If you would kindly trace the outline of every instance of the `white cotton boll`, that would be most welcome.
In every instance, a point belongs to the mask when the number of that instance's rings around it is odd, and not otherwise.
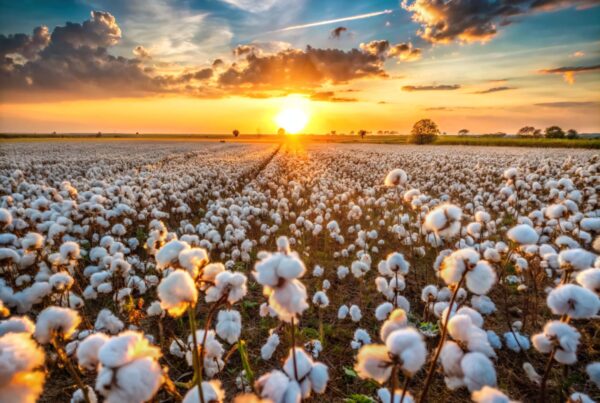
[[[278,370],[274,370],[260,377],[257,381],[257,386],[260,396],[263,398],[269,399],[274,402],[283,402],[284,396],[290,384],[290,379],[286,374]]]
[[[436,286],[434,285],[427,285],[422,289],[421,296],[421,301],[428,303],[436,300],[438,295],[438,290]]]
[[[339,307],[337,316],[339,320],[344,320],[347,316],[349,312],[349,310],[348,306],[344,304]]]
[[[410,265],[409,264],[401,253],[395,252],[387,256],[386,262],[388,270],[393,273],[407,274],[409,270]]]
[[[156,393],[163,382],[163,376],[161,367],[154,359],[145,357],[134,360],[115,371],[108,368],[102,368],[98,377],[96,385],[96,389],[106,398],[105,403],[118,403],[123,402],[142,403],[151,399]],[[113,373],[113,376],[102,376],[103,372]]]
[[[331,284],[329,280],[325,279],[322,284],[322,288],[325,290],[328,290],[331,286]]]
[[[178,259],[181,252],[185,250],[190,248],[189,244],[180,241],[176,239],[174,239],[162,246],[156,254],[155,258],[156,260],[158,270],[162,270],[166,268],[175,263],[178,263]]]
[[[540,385],[542,380],[542,376],[539,375],[534,368],[531,363],[527,362],[525,362],[522,367],[525,372],[525,373],[530,381],[537,385]]]
[[[492,248],[486,248],[483,254],[484,259],[488,261],[495,262],[495,263],[500,262],[501,258],[500,254],[496,249]]]
[[[313,270],[313,276],[316,277],[320,277],[324,274],[324,270],[321,266],[317,265],[316,264]]]
[[[0,321],[0,336],[10,333],[25,333],[31,335],[35,332],[35,324],[26,316],[14,316],[6,320]],[[2,306],[0,302],[0,309]]]
[[[216,302],[224,296],[227,295],[227,300],[230,304],[234,304],[243,298],[247,293],[247,280],[246,276],[239,272],[223,271],[216,276],[214,281],[215,285],[210,287],[206,292],[205,298],[206,302]]]
[[[147,315],[151,317],[154,316],[158,316],[162,317],[164,313],[164,311],[161,306],[160,301],[153,301],[147,309],[146,311]]]
[[[465,248],[452,252],[451,254],[444,258],[439,273],[440,277],[444,280],[447,285],[456,284],[459,282],[465,271],[475,267],[480,257],[478,252],[471,248]]]
[[[507,236],[510,240],[514,242],[522,245],[533,244],[537,243],[539,236],[535,229],[528,225],[524,224],[520,224],[512,228],[507,232]]]
[[[485,385],[495,387],[496,385],[496,372],[490,359],[483,354],[478,352],[466,353],[461,362],[461,366],[464,376],[464,382],[470,392],[476,391],[482,389]]]
[[[261,358],[266,361],[267,360],[271,359],[271,358],[277,347],[280,343],[280,339],[278,335],[276,333],[272,333],[268,338],[266,342],[261,348]]]
[[[600,362],[595,362],[588,364],[586,368],[586,372],[588,375],[590,379],[596,386],[596,387],[600,388]]]
[[[345,278],[349,274],[349,270],[348,267],[344,266],[339,266],[337,269],[337,275],[340,280]]]
[[[392,400],[389,388],[379,388],[377,391],[377,395],[381,403],[414,403],[414,399],[410,392],[407,391],[406,390],[403,397],[403,389],[396,389],[394,392],[394,396]]]
[[[377,277],[375,280],[376,287],[377,291],[385,295],[387,295],[389,291],[389,288],[387,280],[383,277]]]
[[[185,348],[184,343],[182,340],[178,339],[174,339],[171,343],[169,347],[169,353],[179,358],[184,358],[185,356]]]
[[[8,403],[17,402],[36,402],[43,390],[45,372],[36,370],[43,366],[45,360],[43,349],[38,346],[28,334],[24,333],[9,333],[0,337],[0,401]]]
[[[484,320],[480,313],[473,309],[467,306],[462,307],[456,311],[456,315],[468,315],[471,320],[472,324],[480,328],[482,328],[484,321]]]
[[[357,322],[361,321],[362,315],[360,308],[356,305],[352,305],[349,311],[352,321]]]
[[[583,393],[579,392],[575,392],[570,395],[568,401],[566,402],[571,403],[596,403],[594,399],[591,398],[587,395]]]
[[[384,181],[385,186],[397,186],[405,184],[408,178],[408,177],[405,171],[401,169],[397,168],[398,169],[394,169],[388,173]]]
[[[558,346],[553,359],[560,363],[569,365],[574,364],[577,360],[576,352],[580,337],[579,332],[574,328],[568,324],[560,321],[549,321],[544,327],[543,332],[532,336],[531,340],[535,348],[542,353],[546,354],[550,353],[554,345]]]
[[[468,289],[475,294],[482,295],[487,293],[495,283],[497,278],[494,270],[489,263],[481,259],[474,268],[467,273],[466,278],[466,284]]]
[[[80,257],[80,248],[78,243],[71,241],[69,241],[64,243],[60,246],[59,251],[61,257],[64,261],[75,260]]]
[[[196,303],[198,296],[198,291],[192,278],[187,271],[178,269],[172,272],[165,278],[161,281],[157,289],[157,293],[161,303],[161,307],[166,310],[171,316],[176,317],[181,316],[189,306]]]
[[[372,379],[380,383],[386,382],[389,378],[391,374],[392,368],[390,364],[391,360],[388,353],[386,346],[382,345],[375,345],[371,344],[364,346],[359,350],[354,368],[358,375],[362,379]]]
[[[82,390],[78,388],[73,394],[71,398],[70,403],[84,403],[86,402],[84,394]],[[90,403],[97,403],[98,399],[96,394],[94,390],[90,386],[86,386],[88,398]]]
[[[397,307],[402,309],[406,312],[410,312],[410,303],[408,300],[408,299],[401,295],[398,295],[396,298],[396,305]]]
[[[45,344],[50,342],[53,335],[58,335],[64,340],[69,340],[81,322],[81,318],[77,312],[71,309],[52,306],[45,309],[40,313],[37,319],[34,335],[35,339],[41,344]]]
[[[568,249],[560,252],[558,256],[558,260],[561,268],[564,269],[576,270],[577,271],[584,270],[588,268],[593,267],[596,255],[584,249]]]
[[[99,362],[98,354],[99,350],[109,339],[109,337],[103,333],[96,333],[87,337],[79,343],[76,353],[79,366],[89,371],[95,370]]]
[[[154,346],[150,345],[149,341],[144,337],[142,333],[133,331],[126,331],[109,339],[102,345],[98,351],[98,358],[101,364],[105,367],[116,368],[120,367],[140,358],[148,357],[157,359],[160,355],[160,349]]]
[[[400,329],[405,328],[408,324],[408,319],[405,311],[401,309],[396,309],[392,311],[388,318],[383,324],[380,330],[380,338],[384,343],[388,336],[393,332]]]
[[[97,292],[101,294],[109,294],[113,292],[112,284],[107,282],[100,284],[97,288]]]
[[[600,307],[600,300],[598,296],[591,291],[582,287],[572,284],[565,284],[557,287],[550,292],[547,298],[547,304],[554,315],[567,315],[574,319],[585,319],[596,315]]]
[[[351,265],[351,271],[355,278],[360,278],[364,276],[369,270],[369,267],[365,262],[356,260],[358,261],[353,261]]]
[[[234,310],[222,310],[218,312],[217,320],[217,324],[215,329],[217,334],[226,341],[231,344],[235,342],[239,339],[241,332],[242,323],[241,322],[241,316],[239,312]]]
[[[74,283],[74,279],[68,273],[63,271],[64,272],[59,272],[54,274],[49,278],[49,282],[55,291],[60,291],[69,290]]]
[[[589,290],[597,294],[600,294],[600,268],[589,268],[591,269],[584,270],[578,273],[576,280],[580,285]]]
[[[330,305],[329,304],[329,299],[326,294],[322,291],[319,291],[314,294],[312,301],[314,305],[320,308],[325,308]]]
[[[404,328],[393,332],[387,337],[385,342],[387,348],[390,353],[398,358],[401,364],[402,369],[412,375],[421,369],[426,359],[427,353],[427,349],[420,333],[416,330],[412,328]]]
[[[199,248],[186,248],[181,251],[178,256],[178,260],[180,265],[194,278],[198,277],[199,270],[203,268],[209,262],[209,258],[207,253],[205,249]]]
[[[295,379],[296,372],[297,370],[297,379],[302,379],[309,374],[313,366],[313,362],[309,355],[302,349],[297,347],[293,347],[295,348],[291,349],[283,365],[283,370],[291,379]],[[292,354],[295,354],[296,359],[295,361],[296,363],[294,368],[294,360]]]
[[[500,338],[495,332],[491,330],[487,330],[486,332],[489,345],[494,349],[497,350],[502,348],[502,342]]]
[[[392,312],[394,308],[393,304],[389,302],[386,302],[381,304],[376,308],[375,312],[375,316],[378,321],[383,321],[387,319],[388,315]]]
[[[299,280],[291,280],[289,281],[285,281],[283,285],[274,289],[270,290],[269,305],[277,314],[280,320],[285,322],[289,322],[308,308],[306,287]]]
[[[318,362],[313,365],[311,370],[309,374],[309,378],[311,383],[312,390],[316,393],[321,394],[325,392],[326,388],[329,378],[328,367],[322,363]]]
[[[363,345],[370,344],[371,342],[371,338],[367,331],[361,328],[359,328],[355,330],[353,339],[351,342],[351,347],[356,350],[361,348]]]
[[[497,389],[489,386],[485,386],[480,390],[472,392],[471,399],[476,403],[512,403],[512,401],[503,393]]]
[[[124,323],[119,319],[108,309],[102,309],[98,315],[94,326],[96,330],[105,330],[111,334],[115,334],[121,331],[124,327]]]
[[[484,315],[490,315],[496,311],[496,306],[494,302],[488,296],[484,295],[474,295],[471,299],[471,306],[479,312]]]
[[[516,352],[520,352],[522,350],[528,350],[531,346],[529,339],[523,335],[516,330],[511,331],[507,332],[503,335],[505,342],[506,346],[511,350]]]
[[[203,394],[203,396],[206,402],[217,403],[223,403],[225,398],[225,391],[222,389],[220,380],[212,380],[208,382],[204,381],[201,385]],[[197,386],[193,386],[186,394],[182,402],[183,403],[201,403],[198,388]]]

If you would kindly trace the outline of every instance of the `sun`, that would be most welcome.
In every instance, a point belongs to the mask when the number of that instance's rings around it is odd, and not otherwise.
[[[308,114],[303,110],[299,108],[285,108],[279,112],[279,114],[275,117],[275,121],[279,127],[285,129],[286,133],[293,134],[297,134],[305,127],[308,122],[309,118]]]

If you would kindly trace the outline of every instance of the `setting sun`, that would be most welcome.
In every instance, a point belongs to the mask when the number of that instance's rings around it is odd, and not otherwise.
[[[306,112],[299,108],[287,108],[278,113],[275,119],[276,123],[282,128],[285,129],[286,133],[293,134],[297,134],[305,127],[308,122],[309,118]]]

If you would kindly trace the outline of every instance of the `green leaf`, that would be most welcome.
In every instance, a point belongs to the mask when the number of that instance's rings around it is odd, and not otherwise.
[[[349,377],[354,378],[358,377],[358,375],[355,370],[349,367],[344,367],[344,371],[345,375]]]
[[[375,403],[375,402],[371,397],[361,394],[352,394],[352,395],[344,400],[345,403]]]

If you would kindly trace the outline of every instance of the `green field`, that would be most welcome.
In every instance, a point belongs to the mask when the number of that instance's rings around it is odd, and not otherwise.
[[[273,142],[280,141],[280,137],[272,135],[241,135],[236,138],[231,135],[215,134],[143,134],[139,135],[133,134],[107,133],[100,136],[94,134],[14,134],[0,133],[0,141],[60,141],[85,140],[89,141],[126,140],[189,141],[266,142]],[[457,145],[490,146],[537,147],[583,148],[594,149],[600,149],[600,138],[566,139],[558,139],[511,137],[458,136],[447,136],[439,136],[433,145]],[[408,135],[376,135],[366,136],[363,140],[359,136],[341,135],[295,135],[288,137],[301,141],[335,143],[361,143],[384,144],[408,144]]]

